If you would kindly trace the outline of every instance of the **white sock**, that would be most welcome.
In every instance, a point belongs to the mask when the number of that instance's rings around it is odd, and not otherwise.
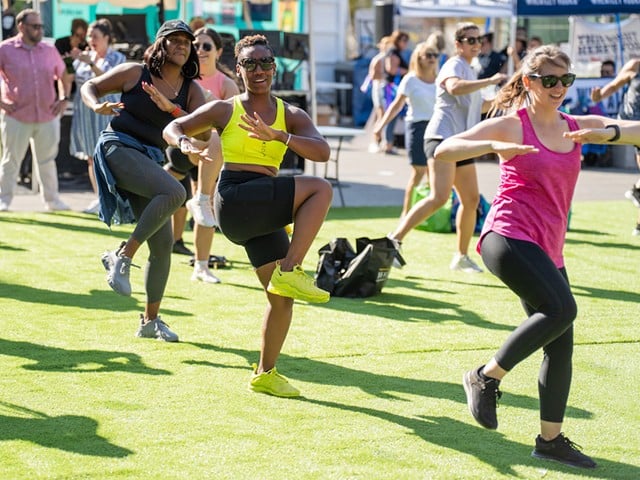
[[[197,195],[198,202],[203,202],[201,203],[208,202],[210,199],[210,195],[207,195],[199,192]]]
[[[196,270],[202,271],[203,270],[207,270],[208,268],[208,260],[197,260],[195,264]]]

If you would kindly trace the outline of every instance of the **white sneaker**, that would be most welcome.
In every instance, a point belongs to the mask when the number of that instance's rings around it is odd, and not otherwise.
[[[640,236],[640,225],[638,225],[632,231],[631,235],[634,236]]]
[[[368,149],[368,153],[379,153],[381,149],[380,148],[379,144],[373,142],[369,144]]]
[[[83,211],[83,213],[88,214],[98,214],[99,212],[100,207],[100,203],[99,199],[94,199]]]
[[[199,225],[212,228],[216,226],[216,223],[212,208],[209,200],[198,201],[195,197],[186,202],[186,207],[191,214],[195,222]]]
[[[45,203],[45,207],[47,211],[66,211],[70,210],[70,207],[63,202],[62,200],[58,199],[53,201],[47,202]]]
[[[456,253],[450,265],[450,270],[456,270],[463,271],[467,273],[482,273],[483,271],[477,264],[466,255],[462,255],[458,253]]]
[[[636,207],[640,208],[640,188],[633,186],[632,188],[625,192],[625,197],[633,202]]]
[[[220,279],[211,273],[210,269],[201,269],[195,268],[191,277],[191,281],[202,281],[206,283],[210,283],[215,284],[221,283]]]
[[[4,201],[0,200],[0,212],[5,212],[9,210],[9,204]]]

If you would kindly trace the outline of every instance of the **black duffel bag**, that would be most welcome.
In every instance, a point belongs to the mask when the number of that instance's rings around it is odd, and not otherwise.
[[[356,239],[356,247],[355,251],[346,238],[340,237],[334,239],[319,250],[319,258],[315,277],[318,287],[328,291],[333,296],[360,298],[380,294],[389,276],[390,269],[396,259],[402,265],[406,264],[400,253],[394,246],[392,241],[385,237],[376,239],[371,239],[364,237]]]

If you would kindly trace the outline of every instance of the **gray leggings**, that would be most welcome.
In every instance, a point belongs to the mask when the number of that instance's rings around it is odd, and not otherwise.
[[[186,194],[183,186],[157,163],[142,152],[113,141],[105,148],[107,164],[115,179],[117,188],[128,198],[137,221],[132,237],[140,243],[147,242],[149,250],[148,262],[145,267],[145,286],[148,303],[156,303],[162,299],[169,275],[173,242],[173,236],[171,224],[171,215],[185,202]]]

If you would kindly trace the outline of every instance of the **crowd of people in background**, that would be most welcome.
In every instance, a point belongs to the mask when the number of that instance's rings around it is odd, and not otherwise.
[[[73,20],[70,35],[57,40],[54,47],[43,42],[43,24],[39,12],[27,8],[15,16],[16,35],[0,43],[0,72],[3,76],[0,127],[2,158],[0,165],[0,212],[10,208],[21,162],[30,143],[46,210],[68,210],[59,195],[56,162],[60,133],[60,118],[74,94],[70,154],[86,160],[90,181],[97,198],[85,209],[105,222],[136,223],[127,240],[101,255],[109,286],[120,295],[131,296],[130,270],[140,246],[147,243],[149,254],[145,267],[145,304],[134,335],[176,343],[180,336],[161,318],[160,309],[170,273],[172,252],[192,254],[181,239],[189,212],[194,220],[194,281],[221,283],[208,268],[215,228],[230,241],[244,248],[266,298],[259,359],[251,369],[249,389],[282,397],[297,397],[301,393],[275,368],[292,322],[294,299],[320,304],[329,300],[329,293],[317,287],[301,267],[332,203],[332,185],[320,177],[277,175],[287,148],[312,162],[328,162],[331,149],[307,113],[272,94],[277,68],[274,49],[264,35],[243,36],[235,45],[235,73],[219,63],[223,45],[219,34],[199,19],[190,26],[179,20],[164,21],[140,62],[126,62],[126,56],[114,49],[112,26],[108,20]],[[467,372],[463,379],[469,410],[478,423],[489,429],[497,428],[496,406],[503,378],[520,362],[541,349],[544,355],[539,378],[540,430],[532,455],[588,469],[597,465],[561,432],[570,387],[574,321],[577,313],[562,254],[570,204],[581,165],[580,143],[640,145],[640,59],[629,60],[616,74],[614,62],[602,63],[601,76],[612,80],[590,92],[594,103],[626,89],[617,120],[598,115],[572,116],[562,111],[564,97],[575,78],[568,55],[519,29],[512,45],[496,51],[494,35],[469,22],[459,24],[451,39],[436,31],[410,49],[411,35],[399,29],[380,39],[368,70],[368,81],[361,89],[370,91],[373,105],[370,154],[396,154],[394,122],[403,117],[404,143],[411,167],[398,224],[387,236],[398,250],[413,229],[445,204],[453,190],[459,200],[452,270],[473,273],[484,272],[469,253],[480,195],[475,160],[487,154],[497,155],[502,179],[483,228],[477,249],[486,267],[521,299],[527,318],[486,363]],[[413,204],[413,191],[424,182],[431,188],[427,197]],[[640,179],[625,195],[640,209]],[[640,212],[632,235],[640,235]],[[636,147],[636,159],[640,168],[640,147]],[[40,88],[42,81],[57,88]],[[508,78],[509,63],[516,73]]]

